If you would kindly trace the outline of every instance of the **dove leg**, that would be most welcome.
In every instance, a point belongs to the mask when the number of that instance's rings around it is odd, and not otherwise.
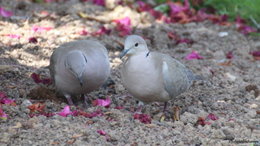
[[[144,103],[140,101],[138,101],[138,106],[136,112],[138,113],[142,113],[143,107],[144,107]]]
[[[74,105],[70,95],[67,94],[63,95],[65,96],[69,104],[70,105]]]
[[[164,107],[163,112],[165,113],[167,109],[167,103],[169,102],[164,102]]]
[[[88,106],[88,98],[85,94],[84,96],[84,102],[86,109]]]

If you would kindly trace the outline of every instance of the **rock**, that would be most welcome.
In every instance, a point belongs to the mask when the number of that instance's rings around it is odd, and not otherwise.
[[[225,129],[222,130],[225,135],[224,139],[227,140],[231,140],[231,141],[235,138],[234,134],[229,131],[231,130]]]

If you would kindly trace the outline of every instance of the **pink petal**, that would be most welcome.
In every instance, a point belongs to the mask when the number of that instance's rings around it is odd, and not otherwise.
[[[176,41],[176,44],[187,43],[188,44],[192,44],[194,42],[192,40],[188,39],[180,39]]]
[[[145,114],[141,114],[135,113],[134,115],[134,119],[137,119],[141,122],[145,124],[150,124],[151,122],[151,117],[149,115]]]
[[[106,132],[102,130],[97,130],[97,132],[101,135],[105,136],[106,134]]]
[[[21,36],[16,34],[7,34],[8,37],[15,39],[20,39]]]
[[[54,28],[50,27],[45,27],[37,26],[33,26],[32,29],[34,32],[39,32],[48,31]]]
[[[14,100],[7,98],[6,94],[4,92],[0,92],[0,103],[3,104],[11,104],[15,103],[15,100]]]
[[[88,35],[88,32],[84,29],[80,31],[79,34],[82,35]]]
[[[92,102],[92,103],[94,106],[98,106],[109,107],[111,103],[111,101],[109,97],[105,99],[97,99]]]
[[[40,75],[35,73],[33,73],[32,72],[31,77],[34,81],[36,83],[41,83]]]
[[[254,51],[250,52],[251,55],[255,57],[260,57],[260,51]]]
[[[234,52],[230,51],[226,54],[226,58],[228,59],[232,59],[234,56],[233,57],[233,53]]]
[[[106,28],[107,27],[102,26],[99,30],[91,34],[95,36],[100,35],[107,34],[108,36],[111,32],[111,30]]]
[[[125,36],[131,34],[132,29],[131,26],[131,19],[128,17],[124,17],[126,18],[118,19],[117,19],[113,21],[117,24],[116,29],[118,32],[119,30],[119,35],[121,36]]]
[[[100,6],[105,6],[105,0],[93,0],[93,3]]]
[[[199,55],[196,51],[193,51],[184,58],[187,60],[199,59],[203,59],[203,57]]]
[[[72,114],[71,109],[70,111],[70,106],[67,105],[67,107],[66,105],[62,111],[57,114],[64,117],[68,117],[67,116]]]
[[[210,119],[214,121],[219,119],[215,114],[211,113],[207,116],[207,119]]]
[[[5,93],[4,92],[0,92],[0,99],[6,98],[7,97]]]
[[[139,12],[148,11],[152,9],[152,7],[148,4],[142,1],[137,1],[138,6],[138,10]]]
[[[29,43],[33,43],[36,44],[38,42],[36,37],[30,37],[29,39]]]
[[[2,109],[0,104],[0,119],[3,120],[7,120],[7,114],[5,114],[5,113]]]
[[[2,7],[0,7],[0,12],[1,16],[5,17],[8,18],[6,17],[11,17],[13,14],[13,12],[6,10]]]

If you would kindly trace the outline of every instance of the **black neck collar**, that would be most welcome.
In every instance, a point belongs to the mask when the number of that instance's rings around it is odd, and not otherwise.
[[[150,50],[146,55],[146,57],[148,57],[150,53]]]

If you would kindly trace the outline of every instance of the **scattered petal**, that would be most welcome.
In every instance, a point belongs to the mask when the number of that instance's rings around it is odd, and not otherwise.
[[[34,81],[34,82],[38,84],[41,83],[46,85],[50,85],[52,82],[50,78],[41,78],[39,74],[33,73],[32,72],[31,77]]]
[[[109,107],[111,103],[111,101],[109,97],[105,98],[107,99],[97,99],[92,102],[93,106],[98,106]]]
[[[141,114],[135,113],[134,115],[134,119],[137,119],[141,122],[145,124],[150,124],[151,122],[151,117],[149,115],[145,114]]]
[[[33,104],[27,107],[29,109],[30,109],[31,114],[32,113],[36,112],[43,113],[45,108],[45,104],[41,103],[37,103]]]
[[[85,29],[82,30],[78,33],[81,35],[85,35],[83,36],[88,35],[88,33]]]
[[[97,134],[98,133],[101,135],[105,136],[107,133],[105,131],[101,130],[97,130]]]
[[[202,117],[198,117],[198,121],[197,119],[196,125],[202,125],[200,126],[210,125],[211,123],[207,121]]]
[[[29,43],[33,43],[36,44],[38,42],[36,37],[30,37],[29,39]]]
[[[0,119],[3,120],[7,120],[7,115],[2,109],[0,104]]]
[[[184,58],[187,60],[199,59],[203,59],[204,58],[195,51],[193,51]]]
[[[188,44],[192,44],[194,42],[192,40],[188,39],[180,39],[176,41],[176,44],[187,43]]]
[[[0,92],[0,103],[3,104],[14,105],[15,107],[16,103],[15,105],[15,100],[14,100],[7,98],[6,94],[4,92]]]
[[[66,117],[69,115],[72,115],[72,113],[70,109],[70,106],[67,105],[67,107],[66,105],[62,111],[57,114],[64,117]]]
[[[34,32],[39,32],[48,31],[54,28],[50,27],[45,27],[37,26],[33,26],[32,29]]]
[[[131,34],[132,29],[131,26],[131,19],[128,17],[124,17],[126,18],[118,19],[114,20],[113,22],[114,22],[117,24],[116,29],[118,32],[119,30],[119,35],[121,36],[125,36]]]
[[[214,121],[219,119],[215,114],[211,113],[207,116],[207,119],[213,120]]]
[[[234,56],[233,57],[233,53],[234,52],[230,51],[226,54],[226,58],[228,59],[232,59]]]
[[[92,3],[100,6],[105,6],[105,0],[91,0],[94,2]]]
[[[251,51],[250,53],[254,58],[256,60],[260,60],[260,51]]]
[[[13,14],[14,13],[10,11],[5,9],[2,7],[0,7],[0,15],[7,18],[12,16]]]
[[[14,39],[20,39],[22,37],[20,35],[14,34],[8,34],[5,36],[7,36]]]
[[[109,35],[111,32],[111,30],[106,28],[107,27],[102,26],[99,30],[91,34],[94,36],[106,34]]]

